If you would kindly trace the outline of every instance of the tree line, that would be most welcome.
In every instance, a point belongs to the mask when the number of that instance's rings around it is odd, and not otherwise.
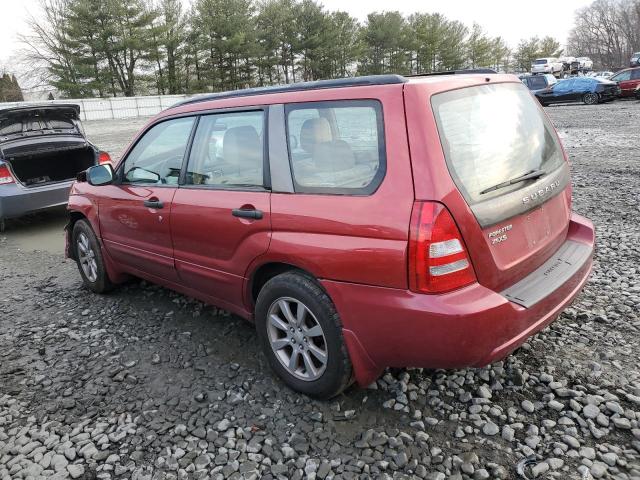
[[[634,52],[640,51],[640,0],[597,0],[590,5],[581,9],[576,12],[575,25],[571,32],[568,42],[569,49],[582,52],[593,59],[595,64],[607,69],[615,69],[628,66],[630,58]]]
[[[40,83],[54,87],[67,97],[124,96],[153,93],[168,94],[219,91],[301,81],[383,73],[416,74],[445,70],[488,67],[498,70],[528,69],[533,58],[560,53],[559,43],[551,37],[523,40],[513,52],[501,37],[491,37],[477,24],[468,26],[437,13],[415,13],[406,17],[396,11],[370,13],[362,24],[345,11],[328,11],[317,0],[193,0],[189,8],[180,0],[41,0],[41,15],[30,18],[29,33],[20,37],[26,48],[23,57],[28,62],[31,75],[39,77]]]

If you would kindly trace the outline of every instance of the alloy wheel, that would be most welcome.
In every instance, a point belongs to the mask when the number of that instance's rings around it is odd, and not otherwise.
[[[598,103],[598,95],[594,93],[589,93],[584,95],[584,102],[589,105],[593,105],[597,103]]]
[[[313,313],[303,302],[290,297],[282,297],[275,300],[270,306],[267,316],[267,331],[269,343],[274,354],[285,369],[292,375],[299,379],[306,381],[314,381],[321,377],[326,369],[328,358],[328,348],[322,327]]]
[[[95,253],[92,248],[86,233],[82,232],[77,236],[77,244],[78,260],[83,272],[88,280],[93,283],[97,280],[98,274],[97,261],[96,263]]]

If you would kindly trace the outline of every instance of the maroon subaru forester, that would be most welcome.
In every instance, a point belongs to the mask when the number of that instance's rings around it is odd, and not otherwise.
[[[254,322],[264,351],[275,371],[291,388],[324,399],[341,392],[353,379],[366,386],[386,368],[407,366],[451,368],[484,365],[503,358],[555,318],[579,294],[591,271],[595,232],[590,221],[571,212],[571,187],[568,160],[552,125],[528,90],[514,75],[457,73],[409,78],[391,75],[313,82],[194,97],[159,114],[139,133],[116,166],[96,165],[79,176],[70,193],[67,255],[76,260],[85,285],[95,292],[105,292],[129,276],[140,277],[223,308]]]

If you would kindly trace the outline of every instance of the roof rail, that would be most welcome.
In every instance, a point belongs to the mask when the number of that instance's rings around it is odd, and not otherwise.
[[[410,78],[417,77],[429,76],[450,75],[475,74],[498,74],[495,70],[487,68],[479,68],[475,69],[465,69],[445,71],[441,71],[426,73],[414,74],[406,75],[404,76]]]
[[[389,74],[387,75],[376,75],[313,81],[273,86],[251,88],[225,92],[202,94],[174,104],[170,108],[201,102],[238,97],[310,90],[376,85],[399,84],[407,82],[407,79],[399,75]]]

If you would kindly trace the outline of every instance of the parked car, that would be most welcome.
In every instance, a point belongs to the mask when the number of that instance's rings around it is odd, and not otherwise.
[[[588,105],[592,105],[613,100],[620,94],[620,88],[615,82],[604,79],[593,77],[581,76],[562,80],[544,90],[538,91],[535,94],[541,104],[544,106],[554,103],[559,103],[582,102]]]
[[[633,96],[635,89],[640,83],[640,67],[631,68],[622,70],[613,75],[610,79],[612,81],[617,82],[621,90],[620,96],[625,97]]]
[[[17,217],[33,212],[67,204],[70,187],[78,173],[97,163],[110,161],[108,154],[101,152],[86,139],[79,120],[80,106],[71,104],[49,104],[10,107],[0,110],[0,231],[4,231],[6,219]]]
[[[580,70],[585,73],[591,71],[593,68],[593,61],[588,57],[578,57],[577,60],[578,61],[580,66]]]
[[[571,212],[571,184],[567,159],[553,126],[516,76],[495,74],[454,74],[412,78],[390,75],[331,80],[207,95],[186,101],[159,114],[142,129],[116,166],[95,166],[80,175],[70,194],[66,255],[76,260],[84,285],[93,292],[105,292],[132,274],[221,307],[255,322],[260,343],[273,369],[291,388],[322,399],[333,396],[349,385],[352,375],[361,386],[370,384],[388,365],[451,368],[484,365],[503,358],[559,315],[581,290],[591,270],[595,234],[591,221]]]
[[[520,77],[522,82],[526,85],[528,89],[534,93],[538,91],[542,90],[554,84],[558,81],[553,75],[549,74],[543,74],[541,75],[528,75]]]
[[[614,75],[614,72],[608,71],[594,71],[596,72],[591,72],[590,71],[589,76],[601,78],[610,79],[610,77]]]
[[[640,65],[640,52],[635,52],[632,56],[630,60],[630,67],[639,67]]]
[[[556,58],[546,57],[537,59],[531,64],[531,73],[534,74],[546,73],[551,74],[555,76],[560,76],[563,71],[563,63]]]

